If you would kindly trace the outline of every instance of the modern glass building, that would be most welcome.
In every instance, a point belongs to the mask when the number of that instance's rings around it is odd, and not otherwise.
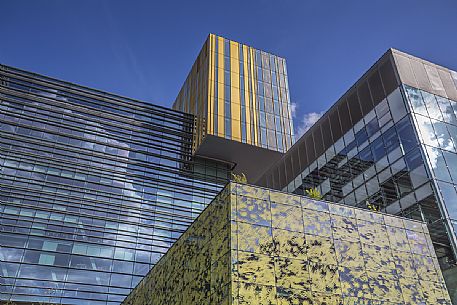
[[[179,95],[173,110],[1,65],[0,72],[0,300],[26,304],[36,303],[87,304],[119,304],[131,290],[178,238],[229,180],[232,172],[245,174],[251,180],[257,179],[264,170],[252,160],[270,164],[279,159],[293,141],[285,61],[280,58],[210,34]]]
[[[35,302],[67,304],[119,304],[228,181],[232,165],[192,156],[194,119],[191,115],[45,77],[5,66],[0,66],[0,274],[0,300],[10,300],[19,303]]]
[[[380,211],[426,222],[427,226],[420,231],[431,236],[435,254],[412,252],[418,231],[403,224],[409,249],[402,252],[423,255],[423,262],[438,261],[453,301],[457,304],[457,236],[457,73],[396,50],[389,50],[295,145],[285,62],[280,57],[210,34],[173,105],[173,110],[0,65],[0,302],[82,304],[119,304],[178,239],[229,181],[232,173],[245,173],[250,183],[301,195],[310,188],[317,188],[326,200],[357,207],[376,206]],[[240,194],[249,198],[249,216],[261,221],[263,211],[255,204],[262,192],[267,192],[272,199],[260,198],[264,204],[274,205],[271,195],[278,193],[258,188],[251,194]],[[382,221],[371,220],[365,228],[375,238],[390,226],[384,217]],[[387,283],[397,282],[405,266],[399,265],[386,273],[394,276]],[[281,193],[279,203],[289,205],[298,197]],[[336,243],[325,248],[315,248],[323,255],[331,255]],[[411,274],[425,272],[420,264],[411,262]],[[389,251],[395,257],[394,246],[389,241],[378,251]],[[304,219],[315,214],[309,206],[300,212]],[[238,240],[258,233],[247,231],[245,235],[236,233]],[[326,215],[309,220],[312,228]],[[217,275],[211,267],[204,272],[205,276]],[[420,299],[430,297],[417,290]],[[380,261],[380,269],[390,264]],[[337,230],[330,235],[344,234]],[[251,296],[256,291],[245,291]],[[373,261],[364,262],[365,267]]]
[[[352,206],[365,207],[370,204],[385,212],[426,222],[453,301],[457,302],[456,234],[457,230],[457,195],[456,191],[457,173],[457,72],[436,65],[396,50],[391,49],[346,93],[322,117],[257,183],[263,185],[300,194],[311,188],[317,188],[325,199]]]

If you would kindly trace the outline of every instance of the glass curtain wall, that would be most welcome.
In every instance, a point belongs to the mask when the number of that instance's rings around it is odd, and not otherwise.
[[[406,86],[406,90],[417,128],[420,141],[423,146],[434,181],[437,190],[439,190],[438,195],[442,203],[443,214],[448,219],[454,233],[455,234],[457,226],[457,192],[456,192],[457,180],[457,102],[412,87]]]
[[[193,116],[179,112],[44,77],[0,65],[0,245],[0,301],[76,304],[119,304],[130,291],[186,229],[227,182],[231,169],[227,164],[201,159],[194,159],[191,155]]]
[[[445,175],[438,184],[441,190],[441,195],[436,192],[435,183],[428,167],[416,130],[415,123],[417,115],[411,115],[406,99],[406,91],[410,96],[411,88],[398,87],[360,120],[285,188],[296,193],[303,194],[308,189],[317,187],[325,199],[353,206],[366,207],[372,205],[381,210],[389,213],[427,221],[437,254],[443,269],[449,268],[454,258],[451,241],[453,237],[449,234],[446,218],[441,209],[440,198],[456,194],[452,178],[454,165],[439,175]],[[447,125],[455,126],[451,124],[434,124],[429,115],[419,118],[429,123],[421,123],[422,128],[427,128],[427,141],[435,141],[433,145],[429,142],[426,151],[432,154],[435,168],[445,166],[455,156],[450,150],[454,142]],[[452,106],[445,108],[441,105],[447,115],[451,115]],[[437,106],[433,113],[443,112],[436,101]],[[456,122],[448,120],[441,113],[441,120],[448,122]],[[440,128],[438,140],[435,132],[436,128]],[[445,128],[447,137],[443,135]],[[451,103],[446,99],[447,105]],[[433,118],[438,123],[438,118]]]

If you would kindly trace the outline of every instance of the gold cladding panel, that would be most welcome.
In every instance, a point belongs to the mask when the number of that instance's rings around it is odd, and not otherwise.
[[[351,208],[341,209],[335,205],[323,202],[311,201],[297,195],[284,194],[253,186],[231,183],[209,206],[160,261],[124,302],[124,304],[147,304],[152,299],[156,305],[207,304],[256,304],[344,304],[351,305],[370,304],[451,304],[440,271],[436,266],[436,257],[428,255],[427,234],[420,223],[411,221],[402,227],[390,226],[397,223],[398,218]],[[336,227],[341,229],[337,236],[333,234]],[[404,247],[405,242],[412,244],[411,248]]]
[[[240,90],[240,86],[239,63],[239,44],[236,42],[230,42],[230,62],[231,95],[231,117],[232,139],[239,141],[241,141],[241,127],[240,123],[241,119]]]
[[[275,150],[286,151],[291,145],[292,131],[289,127],[288,89],[286,85],[287,76],[276,71],[272,71],[277,80],[277,86],[274,85],[269,71],[260,69],[255,62],[256,55],[259,51],[251,47],[211,34],[202,49],[175,101],[173,108],[198,116],[199,124],[196,129],[194,149],[203,141],[205,134],[211,134],[232,139],[238,141]],[[276,142],[280,140],[276,134],[273,126],[260,126],[259,95],[258,82],[257,72],[262,74],[269,84],[265,87],[270,89],[266,91],[270,102],[274,92],[278,92],[273,95],[280,101],[274,106],[279,108],[276,119],[281,120],[282,148],[278,147]],[[270,54],[261,51],[263,65],[270,62]],[[225,54],[227,41],[230,49],[230,54]],[[241,89],[240,77],[243,73],[244,85]],[[273,109],[269,106],[268,115],[273,117]],[[225,77],[230,74],[230,84],[227,84]],[[283,62],[281,58],[274,56],[276,62]],[[229,103],[230,114],[227,110],[225,102]],[[226,96],[230,95],[230,101],[224,101]],[[243,59],[240,63],[239,54],[243,54]],[[230,90],[230,94],[226,94],[226,90]],[[266,127],[268,127],[267,133],[264,133]],[[230,121],[230,126],[225,124]],[[226,67],[230,71],[225,71]],[[271,88],[277,88],[272,91]],[[217,133],[215,128],[217,124]]]
[[[218,136],[223,137],[225,136],[225,124],[224,117],[225,113],[224,100],[225,91],[224,80],[225,75],[224,68],[224,39],[218,36],[218,49],[219,53],[218,60],[218,113]]]

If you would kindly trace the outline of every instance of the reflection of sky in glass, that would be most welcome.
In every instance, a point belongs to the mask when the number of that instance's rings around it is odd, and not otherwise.
[[[428,111],[428,114],[430,118],[443,121],[443,119],[442,115],[437,103],[434,95],[427,93],[422,91],[423,100]]]
[[[455,151],[455,149],[453,143],[446,127],[446,124],[442,122],[435,120],[431,119],[432,123],[434,127],[436,137],[440,148],[447,150],[454,151]]]
[[[416,118],[420,132],[421,137],[423,142],[428,145],[434,146],[438,146],[438,143],[435,132],[434,133],[433,127],[429,118],[419,115],[417,115]]]
[[[184,177],[180,157],[190,136],[188,117],[169,111],[174,119],[167,122],[159,112],[140,116],[133,122],[127,106],[116,105],[116,109],[103,106],[91,107],[92,100],[87,103],[72,97],[66,98],[57,90],[35,92],[39,97],[33,100],[0,101],[0,119],[7,124],[0,124],[0,131],[18,138],[18,146],[6,136],[1,142],[10,141],[11,154],[0,157],[0,183],[7,183],[6,192],[20,186],[34,188],[30,198],[10,193],[15,205],[0,206],[0,212],[8,218],[29,224],[36,236],[18,242],[28,234],[10,234],[15,240],[10,240],[5,232],[0,232],[1,247],[0,254],[2,283],[24,287],[7,287],[15,293],[21,293],[31,301],[40,301],[31,294],[45,295],[44,289],[60,288],[60,292],[52,292],[54,296],[58,293],[67,297],[80,297],[80,301],[51,300],[47,298],[44,302],[105,304],[109,293],[111,301],[120,301],[160,257],[204,207],[202,203],[218,192],[221,180],[227,177],[227,169],[214,162],[199,161],[199,178],[193,175],[193,167],[185,168],[189,173]],[[110,283],[116,287],[117,295],[111,294]],[[214,179],[217,174],[221,179],[218,184]],[[207,167],[215,166],[209,174]],[[25,278],[34,279],[29,284]],[[12,281],[6,277],[18,278]]]
[[[455,201],[456,192],[454,187],[457,182],[457,146],[457,102],[413,88],[407,87],[407,91],[421,137],[422,142],[427,145],[425,147],[427,153],[430,165],[437,180],[437,185],[440,191],[442,199],[447,208],[450,217],[455,218],[457,207]]]
[[[422,97],[419,90],[415,88],[407,87],[406,90],[407,92],[413,109],[416,113],[428,116],[427,110],[423,102]]]

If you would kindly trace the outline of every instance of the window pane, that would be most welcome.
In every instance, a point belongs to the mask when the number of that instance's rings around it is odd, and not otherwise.
[[[428,116],[428,114],[424,103],[421,95],[418,89],[406,86],[406,90],[412,107],[414,112],[420,114],[427,116]]]
[[[429,158],[430,164],[434,173],[436,178],[447,182],[451,182],[451,179],[445,162],[440,149],[428,146],[426,146],[427,153]]]
[[[453,178],[454,183],[457,183],[457,154],[448,152],[447,151],[443,151],[443,154],[445,158],[452,180]]]
[[[416,115],[416,118],[420,132],[421,137],[424,144],[430,145],[436,147],[438,147],[438,141],[437,141],[435,133],[433,129],[432,124],[429,118],[420,115]]]
[[[421,91],[427,109],[430,117],[434,119],[441,120],[442,122],[443,118],[439,107],[434,95],[423,91]]]
[[[408,151],[417,146],[417,142],[415,133],[413,129],[410,121],[409,118],[404,118],[404,119],[400,121],[397,125],[397,130],[400,140],[404,153],[408,152]]]
[[[453,185],[447,183],[439,182],[438,184],[445,204],[450,218],[457,219],[457,202],[455,199],[457,198],[457,194],[455,189]]]

